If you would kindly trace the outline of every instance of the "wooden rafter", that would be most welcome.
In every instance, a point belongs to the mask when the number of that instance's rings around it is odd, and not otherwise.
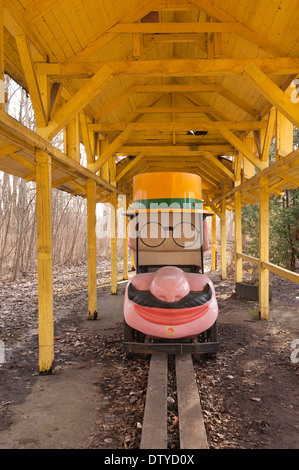
[[[240,35],[254,44],[258,47],[264,50],[270,54],[275,57],[281,57],[285,55],[285,52],[278,47],[271,44],[271,43],[266,37],[262,36],[236,20],[235,18],[225,12],[218,7],[209,0],[190,0],[192,4],[196,5],[199,9],[204,10],[207,14],[221,22],[230,22],[242,25],[245,29],[239,32]]]
[[[299,127],[299,108],[298,104],[292,102],[289,96],[284,93],[270,78],[266,76],[264,72],[256,65],[254,63],[250,63],[245,67],[245,71],[251,78],[262,95],[285,116],[292,122],[294,126]]]
[[[126,142],[132,133],[133,129],[131,125],[130,125],[126,127],[126,128],[105,150],[101,155],[100,159],[94,163],[88,166],[88,167],[91,171],[95,172],[99,170],[101,166],[103,166],[105,162],[109,160],[109,159],[114,153],[118,151],[121,146]]]
[[[267,165],[266,162],[262,162],[251,149],[247,147],[247,145],[242,142],[231,130],[224,126],[220,126],[219,129],[220,133],[238,150],[255,166],[260,170],[263,169]]]
[[[45,127],[47,124],[47,120],[38,82],[28,42],[26,36],[16,36],[15,38],[17,45],[23,69],[30,95],[38,127]]]
[[[79,112],[83,110],[92,99],[98,94],[100,90],[106,86],[113,77],[112,71],[109,66],[105,65],[92,77],[69,101],[56,111],[47,126],[38,130],[41,136],[47,139],[51,139],[76,116]]]

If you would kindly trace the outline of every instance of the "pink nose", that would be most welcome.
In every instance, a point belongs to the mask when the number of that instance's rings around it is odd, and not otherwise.
[[[179,300],[188,294],[190,290],[189,284],[182,270],[176,267],[164,267],[159,269],[156,274],[151,284],[150,289],[151,293],[157,298],[163,301],[172,302]]]

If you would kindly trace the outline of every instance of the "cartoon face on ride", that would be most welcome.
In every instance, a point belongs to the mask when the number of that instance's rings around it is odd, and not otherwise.
[[[194,177],[188,187],[192,196],[181,198],[169,193],[170,189],[179,191],[179,185],[185,174],[168,173],[163,175],[166,178],[169,198],[165,198],[163,187],[156,184],[155,196],[164,194],[164,197],[149,197],[156,178],[161,182],[162,174],[150,174],[149,178],[152,182],[147,191],[143,190],[147,198],[138,199],[137,209],[132,211],[129,226],[129,247],[133,250],[137,273],[127,285],[124,306],[125,322],[132,328],[154,338],[187,338],[195,336],[205,331],[215,323],[218,313],[218,308],[213,284],[207,276],[203,274],[203,252],[208,249],[206,220],[202,208],[201,199],[198,194],[200,186],[196,175],[188,175],[186,186],[190,181],[190,176]],[[135,185],[142,184],[142,177]],[[172,177],[172,186],[168,183]]]

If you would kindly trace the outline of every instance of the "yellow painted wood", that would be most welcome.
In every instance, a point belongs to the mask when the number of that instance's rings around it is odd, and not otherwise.
[[[211,217],[212,223],[212,228],[211,226],[212,234],[211,252],[212,264],[211,269],[212,271],[216,271],[217,267],[217,260],[216,255],[217,257],[216,246],[216,242],[217,244],[216,237],[216,215],[215,215]]]
[[[135,33],[148,34],[163,34],[172,33],[176,34],[181,33],[194,33],[233,32],[237,33],[244,32],[248,29],[239,23],[221,23],[217,22],[197,23],[192,23],[120,23],[113,27],[113,32],[124,34],[124,33],[137,34]]]
[[[293,148],[293,124],[277,109],[276,122],[276,159],[283,157],[292,152]]]
[[[47,125],[47,121],[45,112],[41,96],[37,78],[28,42],[26,36],[16,36],[15,38],[17,45],[22,65],[30,95],[38,127],[44,127]]]
[[[103,164],[100,168],[99,173],[101,177],[105,180],[109,182],[110,181],[109,170],[109,161],[107,161],[103,163]],[[108,147],[109,145],[108,138],[104,139],[106,140],[100,141],[99,140],[99,145],[98,160],[101,160],[102,155]]]
[[[177,92],[175,93],[184,92],[207,92],[220,91],[221,87],[212,83],[210,84],[180,84],[158,85],[151,84],[149,85],[134,85],[129,88],[128,92],[133,93],[170,93]]]
[[[234,174],[223,164],[210,152],[205,152],[204,154],[207,159],[213,163],[213,165],[217,166],[221,171],[223,173],[233,180],[234,180]]]
[[[221,276],[222,280],[226,280],[227,276],[227,251],[226,230],[226,201],[224,198],[221,203],[221,216],[220,220],[221,236]]]
[[[278,47],[273,45],[268,39],[261,35],[253,31],[249,28],[243,25],[246,29],[240,32],[241,36],[245,38],[257,46],[275,57],[275,56],[280,57],[284,56],[284,51]],[[209,0],[191,0],[191,3],[197,6],[200,10],[204,10],[209,16],[222,22],[235,22],[242,25],[243,24],[238,22],[235,18],[214,4]]]
[[[56,4],[60,2],[62,0],[44,0],[36,2],[31,0],[27,5],[24,14],[25,19],[28,23],[36,21],[37,19],[43,15],[48,11],[53,8]]]
[[[123,240],[123,280],[127,280],[128,278],[128,234],[129,218],[125,216],[122,217],[124,217],[123,224],[124,229]],[[123,212],[126,213],[128,209],[128,205],[129,206],[127,197],[123,197],[123,204],[122,209],[123,207]]]
[[[114,153],[118,151],[121,146],[125,143],[133,132],[133,128],[130,124],[105,150],[103,154],[102,153],[101,158],[94,163],[88,166],[89,170],[94,172],[98,171],[101,166],[103,166],[104,163],[109,160],[109,159]]]
[[[95,132],[113,132],[121,130],[121,131],[125,130],[129,126],[132,131],[166,131],[170,132],[175,131],[179,131],[196,130],[199,125],[201,130],[218,130],[223,129],[246,130],[258,129],[266,127],[266,122],[262,121],[243,121],[239,122],[233,121],[202,121],[198,122],[190,119],[182,122],[158,122],[155,120],[148,122],[142,122],[132,123],[122,122],[106,124],[90,124],[90,128]]]
[[[111,27],[107,27],[95,40],[90,42],[85,48],[74,57],[70,60],[77,62],[84,61],[93,54],[94,54],[108,44],[117,37],[118,33],[113,30],[113,24]],[[143,0],[136,8],[129,11],[121,20],[116,22],[116,26],[120,23],[128,23],[137,21],[142,18],[159,4],[161,0],[154,0],[149,3],[148,0]]]
[[[111,294],[117,294],[117,216],[118,200],[116,194],[111,194]]]
[[[80,131],[79,116],[77,115],[74,119],[69,122],[65,128],[65,153],[76,162],[80,163]]]
[[[46,128],[40,128],[39,131],[40,135],[44,138],[50,140],[78,114],[98,94],[100,90],[106,86],[113,77],[111,68],[105,65],[80,89],[75,94],[67,103],[57,110],[55,114],[52,117]]]
[[[35,148],[42,149],[48,153],[56,164],[61,167],[67,172],[78,177],[82,177],[85,181],[89,178],[97,182],[97,186],[109,192],[119,193],[118,189],[112,186],[106,181],[90,171],[70,158],[53,146],[39,135],[33,132],[14,119],[2,110],[0,110],[0,136],[2,132],[10,137],[8,138],[17,145],[22,147],[31,149],[33,157],[34,159],[34,152]]]
[[[53,291],[52,268],[52,226],[51,181],[51,159],[49,155],[43,151],[37,150],[36,155],[36,194],[37,216],[37,243],[38,265],[38,290],[39,344],[39,371],[48,373],[52,371],[54,367],[54,341],[53,318]]]
[[[235,217],[235,282],[242,282],[243,278],[242,265],[242,258],[237,257],[237,253],[242,252],[242,234],[241,211],[241,206],[242,208],[241,199],[241,195],[238,191],[235,195],[234,205]]]
[[[251,149],[236,136],[231,130],[226,127],[222,125],[219,128],[219,129],[221,133],[231,144],[235,146],[236,149],[243,153],[246,158],[254,165],[260,170],[264,169],[266,165],[266,162],[262,162]]]
[[[91,139],[90,138],[90,134],[88,130],[87,119],[85,113],[80,113],[79,116],[81,133],[82,133],[83,142],[85,149],[87,160],[87,164],[90,165],[94,163],[95,159],[94,148],[92,145]]]
[[[282,277],[298,284],[299,284],[299,274],[294,272],[278,266],[272,263],[264,261],[262,261],[261,264],[262,268],[267,269],[272,272]]]
[[[239,58],[201,59],[181,59],[135,60],[106,61],[105,65],[111,69],[113,74],[140,75],[155,76],[159,77],[164,76],[208,76],[206,75],[220,76],[224,75],[231,76],[237,75],[242,73],[247,69],[248,74],[252,65],[258,68],[264,73],[283,75],[299,74],[299,59],[285,56],[278,58]],[[95,75],[104,64],[101,62],[82,62],[56,63],[52,63],[42,64],[42,70],[57,79],[65,77],[74,77],[87,78]]]
[[[94,320],[97,318],[97,276],[96,253],[96,185],[93,180],[87,179],[87,227],[88,259],[88,318]]]
[[[262,151],[261,160],[264,162],[268,162],[269,158],[269,156],[270,146],[273,139],[274,129],[276,118],[276,109],[274,108],[270,110],[268,119],[267,123],[267,127]]]
[[[4,16],[5,20],[5,26],[10,33],[13,37],[18,36],[26,36],[32,45],[31,51],[33,60],[36,61],[46,62],[47,58],[47,50],[37,36],[33,31],[25,20],[23,14],[24,12],[22,7],[17,0],[5,0]]]
[[[245,72],[251,77],[258,89],[264,97],[284,115],[288,120],[292,122],[294,126],[299,127],[299,108],[297,104],[292,102],[289,96],[282,91],[270,78],[266,76],[264,72],[254,63],[251,63],[245,66]]]
[[[255,175],[255,168],[254,164],[250,161],[247,159],[246,155],[240,154],[243,155],[243,171],[244,177],[248,179]],[[242,142],[243,142],[246,147],[254,154],[256,154],[256,150],[253,136],[243,138]]]
[[[140,160],[142,160],[144,157],[144,153],[142,152],[138,155],[123,168],[123,170],[118,173],[116,177],[116,182],[117,182],[122,179],[125,175],[139,164]]]
[[[263,177],[260,181],[259,222],[259,306],[260,318],[264,320],[269,318],[269,270],[262,266],[262,262],[269,262],[269,192],[268,177]]]
[[[45,115],[45,119],[47,123],[48,122],[50,118],[51,108],[51,86],[49,78],[47,74],[40,74],[36,76],[41,100]]]
[[[237,251],[236,256],[241,259],[252,263],[256,265],[259,265],[259,259],[242,253],[238,252]]]

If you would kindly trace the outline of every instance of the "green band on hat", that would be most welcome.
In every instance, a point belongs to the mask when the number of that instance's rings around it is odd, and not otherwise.
[[[168,209],[166,208],[175,209],[202,209],[202,202],[200,199],[192,198],[165,198],[159,199],[141,199],[133,201],[133,209]]]

